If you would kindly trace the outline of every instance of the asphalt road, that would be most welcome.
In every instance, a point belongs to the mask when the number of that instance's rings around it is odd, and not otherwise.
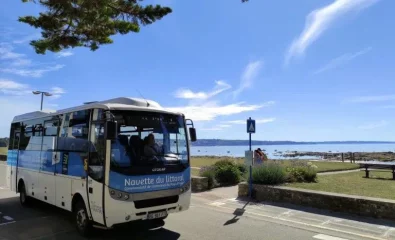
[[[165,224],[162,228],[152,229],[140,224],[131,224],[125,228],[112,230],[102,230],[98,229],[92,239],[177,239],[266,239],[293,239],[297,240],[316,239],[330,240],[373,239],[395,239],[392,223],[369,219],[352,220],[350,216],[339,216],[324,212],[308,209],[298,209],[289,207],[269,205],[265,203],[253,203],[228,197],[234,193],[235,188],[224,188],[209,192],[193,194],[192,205],[188,211],[171,215],[165,220]],[[6,189],[0,189],[0,240],[9,239],[83,239],[76,232],[70,220],[70,214],[64,211],[37,201],[32,208],[24,208],[20,206],[18,196]]]

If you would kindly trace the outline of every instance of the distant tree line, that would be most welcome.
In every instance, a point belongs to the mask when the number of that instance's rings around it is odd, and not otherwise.
[[[387,141],[332,141],[312,142],[314,141],[308,142],[286,141],[263,141],[253,140],[251,145],[301,145],[324,144],[378,144],[389,143],[393,143],[395,142]],[[245,146],[249,145],[249,140],[233,140],[213,139],[198,139],[197,141],[192,143],[192,146]]]
[[[0,138],[0,147],[8,147],[9,139],[10,138]]]

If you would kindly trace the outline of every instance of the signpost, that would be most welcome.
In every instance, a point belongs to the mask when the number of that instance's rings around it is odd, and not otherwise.
[[[255,120],[251,119],[251,116],[248,120],[247,118],[247,132],[249,135],[249,153],[247,156],[247,150],[246,153],[246,159],[249,158],[250,158],[248,164],[249,162],[249,172],[250,170],[249,177],[249,196],[251,199],[252,193],[252,172],[253,158],[251,138],[251,134],[256,132],[256,127]]]

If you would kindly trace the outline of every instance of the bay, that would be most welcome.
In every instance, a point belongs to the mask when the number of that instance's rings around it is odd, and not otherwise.
[[[286,145],[258,145],[252,146],[252,150],[259,148],[266,151],[265,152],[269,158],[286,159],[286,158],[278,156],[276,153],[281,152],[285,153],[287,151],[298,151],[300,152],[305,151],[341,153],[342,152],[388,152],[390,151],[395,152],[395,143],[391,144],[372,144],[318,144]],[[249,150],[249,146],[192,146],[191,149],[191,156],[223,156],[240,157],[244,157],[245,151]],[[298,157],[299,159],[308,158],[313,158],[308,156],[309,157]]]

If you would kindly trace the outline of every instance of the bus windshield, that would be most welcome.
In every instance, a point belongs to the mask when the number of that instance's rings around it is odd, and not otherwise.
[[[111,170],[121,172],[134,172],[140,167],[149,167],[150,170],[154,166],[166,166],[175,165],[187,167],[189,163],[185,122],[183,116],[179,115],[150,112],[122,111],[114,111],[113,113],[118,125],[118,139],[112,140],[111,149]]]

